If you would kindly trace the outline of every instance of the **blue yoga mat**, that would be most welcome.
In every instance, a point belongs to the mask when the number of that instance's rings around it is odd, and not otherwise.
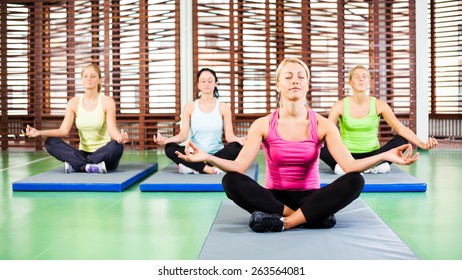
[[[427,184],[421,180],[402,170],[393,164],[392,163],[390,172],[386,174],[363,174],[365,181],[363,192],[425,192],[427,189]],[[320,164],[320,171],[321,187],[324,187],[342,175],[337,175],[332,171],[328,165],[321,161]]]
[[[140,190],[143,192],[219,192],[223,191],[222,184],[222,179],[225,174],[216,174],[212,175],[208,174],[180,174],[178,171],[178,167],[174,162],[172,164],[152,175],[140,184]],[[258,180],[258,163],[253,163],[247,170],[245,174],[255,180]]]
[[[251,230],[248,225],[250,214],[236,205],[230,200],[223,201],[200,253],[199,259],[204,260],[347,260],[414,260],[418,258],[402,240],[360,199],[357,199],[336,214],[337,225],[330,229],[312,229],[298,228],[276,233],[256,233]]]
[[[120,192],[127,188],[131,185],[148,175],[157,170],[158,163],[121,163],[117,169],[104,174],[93,174],[80,172],[65,174],[63,168],[57,168],[43,173],[37,174],[21,180],[12,183],[12,187],[13,191],[84,191],[107,192]]]

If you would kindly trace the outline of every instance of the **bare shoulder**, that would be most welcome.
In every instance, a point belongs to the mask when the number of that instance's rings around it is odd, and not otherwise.
[[[184,108],[185,112],[189,112],[192,113],[193,109],[194,111],[195,101],[190,101],[192,102],[189,102],[186,104]]]
[[[229,104],[225,102],[221,102],[220,100],[219,105],[219,109],[222,115],[226,113],[230,113],[231,112]]]
[[[77,96],[75,96],[73,97],[69,100],[67,106],[69,110],[70,108],[70,110],[75,112],[75,110],[76,112],[78,107],[79,101],[81,97]]]
[[[81,97],[79,96],[75,96],[71,98],[68,102],[68,104],[78,104],[79,101]]]
[[[113,98],[113,97],[107,95],[103,95],[103,101],[106,102],[115,102]]]
[[[103,95],[102,99],[102,103],[103,107],[105,110],[109,108],[114,108],[115,110],[115,102],[113,98],[111,96]]]
[[[269,123],[270,115],[266,115],[268,116],[264,116],[257,119],[252,123],[251,128],[258,129],[265,127],[267,128]]]
[[[271,115],[270,114],[259,118],[254,122],[258,122],[256,121],[263,123],[268,123],[270,119]]]
[[[318,113],[316,113],[316,118],[318,125],[318,129],[321,125],[322,126],[326,125],[327,122],[330,122],[327,118]]]
[[[188,102],[184,107],[183,114],[183,118],[191,116],[194,110],[195,102],[196,101],[190,101],[192,102]]]
[[[219,101],[219,104],[220,108],[229,108],[230,107],[228,103],[221,101]]]
[[[320,140],[324,140],[329,131],[333,129],[337,129],[334,123],[320,114],[316,113],[317,127],[318,133],[318,137]]]
[[[342,105],[343,106],[345,96],[344,98],[340,99],[334,103],[334,106],[341,106]]]
[[[251,128],[253,130],[258,131],[262,134],[266,135],[268,130],[270,118],[271,115],[267,115],[257,119],[252,123]]]
[[[384,101],[378,98],[376,98],[376,110],[378,115],[380,115],[385,112],[390,111],[391,111],[391,109],[389,105]]]
[[[342,110],[343,112],[344,101],[345,100],[341,99],[337,101],[333,104],[333,105],[331,109],[332,110]]]

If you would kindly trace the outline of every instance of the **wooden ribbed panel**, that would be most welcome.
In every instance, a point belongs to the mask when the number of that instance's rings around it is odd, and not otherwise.
[[[67,102],[72,97],[83,93],[80,74],[83,66],[89,63],[97,63],[103,72],[103,93],[112,96],[116,100],[118,126],[128,131],[134,148],[147,149],[156,147],[152,141],[152,136],[158,129],[168,135],[175,133],[179,119],[179,0],[169,1],[90,0],[88,1],[10,1],[18,4],[9,4],[2,1],[1,7],[2,27],[2,50],[0,63],[8,67],[2,67],[2,148],[17,147],[34,147],[40,150],[43,146],[43,139],[32,139],[25,141],[19,135],[27,123],[41,129],[58,128],[62,120]],[[78,137],[74,127],[68,139],[72,145],[78,144]]]
[[[430,109],[431,117],[438,119],[444,117],[462,119],[462,42],[461,38],[462,30],[462,1],[434,0],[429,0],[430,27],[430,50],[429,54],[431,71],[430,76],[431,80],[430,87],[430,95],[431,101]]]
[[[203,67],[211,67],[218,71],[220,82],[220,91],[224,100],[231,103],[237,126],[242,129],[241,123],[249,123],[249,116],[257,117],[269,113],[276,105],[273,74],[278,64],[284,57],[299,57],[307,63],[311,71],[311,84],[307,102],[318,112],[327,115],[333,103],[350,91],[346,83],[348,71],[358,63],[370,68],[372,77],[371,86],[371,94],[387,101],[397,113],[401,120],[413,128],[415,124],[414,114],[415,108],[415,45],[414,6],[413,1],[404,0],[388,1],[344,1],[338,0],[302,1],[262,0],[242,1],[217,1],[195,0],[194,43],[195,71]],[[382,140],[391,136],[389,128],[385,125],[381,131]]]
[[[1,134],[2,149],[18,147],[43,148],[42,139],[25,140],[19,136],[27,123],[40,128],[53,128],[60,125],[67,99],[82,93],[80,70],[86,63],[97,62],[103,71],[103,92],[114,97],[116,101],[119,126],[129,131],[133,147],[144,149],[156,148],[151,135],[158,131],[169,136],[179,131],[180,110],[179,43],[179,0],[164,1],[136,0],[38,1],[13,0],[0,2]],[[201,67],[211,67],[219,73],[221,99],[231,104],[237,134],[244,135],[254,119],[271,111],[276,105],[273,74],[277,65],[284,57],[293,56],[300,57],[309,65],[312,75],[308,102],[318,113],[327,114],[333,102],[351,92],[346,81],[348,71],[357,64],[364,64],[371,69],[371,94],[387,101],[397,114],[402,122],[415,129],[415,0],[381,0],[363,1],[327,0],[311,1],[255,0],[251,1],[193,0],[193,28],[194,76]],[[430,30],[430,118],[460,119],[462,115],[460,96],[460,43],[461,1],[431,0],[429,4]],[[382,122],[381,138],[386,139],[392,135],[390,128]],[[68,139],[75,145],[78,140],[75,128]],[[193,95],[198,91],[195,85],[191,85]]]

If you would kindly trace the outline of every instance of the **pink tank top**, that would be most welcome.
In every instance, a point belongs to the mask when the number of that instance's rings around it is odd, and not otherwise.
[[[308,110],[309,121],[310,125],[310,134],[309,139],[298,141],[290,141],[282,139],[277,132],[277,128],[279,108],[271,114],[267,138],[262,143],[263,148],[266,156],[266,177],[265,188],[271,189],[295,191],[316,189],[320,188],[319,160],[320,150],[324,144],[319,141],[317,134],[317,123],[315,111]]]

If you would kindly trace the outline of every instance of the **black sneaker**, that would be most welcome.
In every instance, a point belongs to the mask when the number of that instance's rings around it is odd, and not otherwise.
[[[326,229],[334,227],[336,223],[336,219],[334,215],[333,214],[325,218],[320,220],[314,221],[310,221],[300,226],[302,227],[312,229]]]
[[[270,214],[258,211],[256,211],[252,213],[252,214],[249,221],[249,226],[253,231],[258,232],[279,232],[283,231],[283,227],[284,225],[283,220],[281,215],[277,214]]]

